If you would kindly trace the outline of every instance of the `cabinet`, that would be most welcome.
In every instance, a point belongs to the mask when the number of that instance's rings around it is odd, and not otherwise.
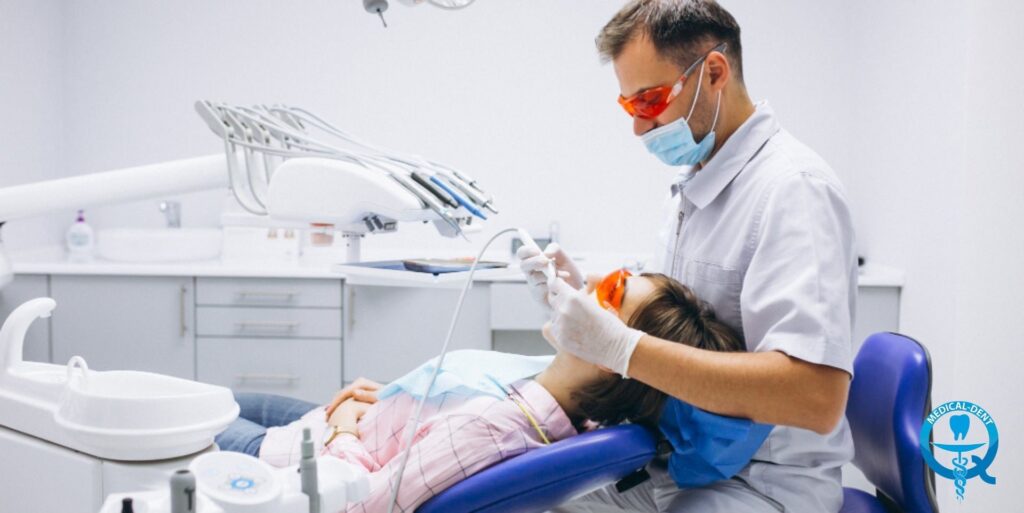
[[[524,354],[550,354],[554,351],[538,332],[547,320],[547,313],[530,295],[527,286],[521,283],[494,283],[491,289],[491,304],[490,323],[494,330],[494,350]],[[901,286],[859,286],[857,295],[856,316],[852,332],[852,351],[854,356],[866,338],[876,332],[899,330],[899,310]]]
[[[58,306],[51,319],[53,362],[66,363],[71,356],[81,355],[93,369],[102,370],[127,369],[153,372],[190,379],[195,379],[194,304],[192,277],[91,276],[55,275],[50,278],[50,291]]]
[[[392,380],[440,353],[461,290],[455,289],[361,286],[345,285],[344,380],[349,383],[360,376],[383,382]],[[491,349],[491,341],[489,284],[477,282],[468,292],[449,350],[462,349]]]
[[[0,289],[0,324],[7,318],[12,311],[22,304],[32,299],[49,296],[49,277],[45,275],[17,275],[11,283]],[[29,361],[50,362],[50,319],[37,319],[31,325],[26,335],[23,352],[23,359]]]
[[[264,278],[229,278],[199,277],[196,283],[197,353],[197,380],[224,386],[236,391],[273,393],[320,403],[327,402],[342,385],[342,288],[340,280]]]

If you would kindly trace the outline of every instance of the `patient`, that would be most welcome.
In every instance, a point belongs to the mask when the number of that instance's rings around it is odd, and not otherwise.
[[[502,460],[577,434],[586,427],[617,424],[626,421],[655,428],[666,396],[637,381],[626,379],[560,351],[536,376],[507,384],[508,395],[450,390],[427,400],[400,488],[397,511],[412,511],[435,495],[462,480]],[[371,494],[365,501],[348,505],[347,511],[386,512],[404,447],[404,428],[414,414],[417,398],[403,390],[372,403],[348,398],[328,415],[324,407],[298,400],[263,394],[236,394],[241,408],[240,418],[215,440],[222,449],[248,453],[278,467],[298,463],[302,428],[310,427],[321,455],[330,454],[368,470]],[[657,337],[716,351],[743,351],[742,342],[715,314],[686,287],[662,274],[644,274],[627,278],[617,315],[628,325]],[[360,379],[356,387],[377,388],[372,382]],[[494,358],[529,358],[498,354]],[[447,356],[457,363],[458,351]]]

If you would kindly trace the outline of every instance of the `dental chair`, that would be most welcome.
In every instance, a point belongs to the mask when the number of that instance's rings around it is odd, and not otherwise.
[[[844,503],[840,513],[938,513],[934,491],[934,473],[926,466],[919,445],[919,435],[923,420],[931,409],[931,368],[929,353],[920,343],[908,337],[894,333],[876,333],[865,341],[856,358],[846,414],[853,435],[855,451],[853,462],[876,488],[874,495],[852,488],[844,488]]]
[[[545,511],[579,495],[615,482],[627,482],[656,455],[656,440],[645,428],[635,425],[621,425],[585,433],[504,461],[462,481],[434,497],[417,509],[416,513],[533,513]]]
[[[876,488],[875,496],[854,488],[844,488],[844,505],[839,513],[938,513],[934,495],[934,475],[924,462],[918,442],[922,422],[930,409],[931,373],[928,351],[914,339],[894,333],[878,333],[867,338],[856,357],[847,410],[856,452],[853,462]],[[623,425],[586,433],[499,463],[453,486],[422,505],[416,513],[534,513],[546,511],[578,495],[631,476],[656,455],[655,439],[640,426]]]

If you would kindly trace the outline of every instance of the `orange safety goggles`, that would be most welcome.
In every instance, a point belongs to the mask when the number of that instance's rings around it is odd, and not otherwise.
[[[633,275],[627,269],[623,268],[612,272],[602,279],[598,284],[595,291],[599,304],[604,308],[618,311],[621,307],[625,291],[626,280]]]
[[[630,116],[645,119],[653,119],[665,111],[670,103],[680,93],[687,78],[697,66],[701,64],[712,51],[725,52],[728,43],[721,43],[689,66],[679,79],[671,85],[651,87],[627,98],[620,95],[618,99],[619,103]]]

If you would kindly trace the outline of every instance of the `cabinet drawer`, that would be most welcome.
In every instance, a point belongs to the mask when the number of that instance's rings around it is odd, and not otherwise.
[[[496,330],[540,330],[545,322],[549,321],[549,313],[532,296],[527,285],[523,283],[491,283],[490,298],[491,304],[490,315],[491,329]]]
[[[280,308],[238,307],[215,307],[206,306],[197,308],[197,335],[202,336],[235,337],[312,338],[341,338],[342,328],[341,309]]]
[[[271,393],[299,398],[319,404],[327,403],[341,387],[341,341],[336,339],[271,339],[267,338],[249,339],[234,338],[230,339],[199,337],[197,341],[197,375],[199,381],[228,387],[235,391]]]
[[[198,305],[255,306],[317,307],[334,308],[341,308],[341,280],[289,279],[265,278],[211,278],[199,277],[196,286],[196,301]]]

